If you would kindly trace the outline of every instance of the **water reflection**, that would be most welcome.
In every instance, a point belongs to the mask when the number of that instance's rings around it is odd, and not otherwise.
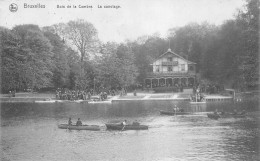
[[[240,110],[252,111],[257,110],[258,104],[253,102],[247,102],[246,104],[242,102],[238,103],[233,103],[232,101],[218,102],[211,102],[204,104],[200,104],[192,105],[185,101],[128,101],[125,102],[121,101],[117,101],[110,104],[93,104],[71,103],[54,103],[50,104],[24,103],[2,103],[2,111],[1,116],[6,118],[7,117],[30,116],[34,116],[51,117],[55,118],[58,117],[79,116],[83,115],[87,117],[92,119],[102,117],[135,117],[142,116],[157,115],[159,110],[173,111],[174,105],[176,105],[180,108],[182,108],[187,112],[196,113],[215,111],[213,110],[217,109],[220,111],[230,112],[235,109]]]
[[[259,146],[258,142],[259,136],[259,128],[258,124],[259,118],[258,103],[254,102],[241,102],[237,103],[229,102],[212,102],[202,105],[190,105],[189,102],[167,101],[128,101],[124,102],[118,101],[111,104],[90,104],[68,103],[41,104],[31,103],[3,103],[1,107],[1,145],[3,148],[2,160],[104,160],[105,157],[108,160],[256,160],[259,156]],[[144,124],[149,126],[149,130],[141,131],[107,131],[103,123],[110,122],[117,122],[125,119],[130,121],[137,120]],[[94,124],[102,126],[102,131],[74,131],[58,129],[58,124],[67,122],[68,117],[72,117],[74,122],[79,118],[85,123],[90,124]],[[214,120],[207,118],[206,113],[216,109],[228,111],[247,109],[248,113],[247,117],[243,118],[229,118]],[[163,116],[159,115],[159,110],[173,110],[174,104],[193,114],[189,115],[179,116]]]

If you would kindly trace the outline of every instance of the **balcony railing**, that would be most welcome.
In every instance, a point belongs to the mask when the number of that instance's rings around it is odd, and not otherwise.
[[[162,66],[177,66],[178,65],[178,61],[169,61],[165,62],[162,62]]]
[[[191,76],[195,76],[197,74],[193,71],[184,72],[186,71],[182,72],[151,72],[147,73],[147,77],[171,77],[175,76],[173,77],[180,76],[189,76],[187,77]]]

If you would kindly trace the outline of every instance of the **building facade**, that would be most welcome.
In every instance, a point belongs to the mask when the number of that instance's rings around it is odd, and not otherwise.
[[[147,75],[144,81],[145,86],[146,88],[167,87],[188,87],[190,88],[194,86],[196,78],[196,63],[187,60],[181,56],[168,49],[168,51],[164,53],[157,59],[151,64],[152,68],[152,72],[147,73]]]

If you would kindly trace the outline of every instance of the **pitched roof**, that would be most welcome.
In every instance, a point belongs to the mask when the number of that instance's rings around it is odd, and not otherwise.
[[[159,56],[159,58],[160,58],[167,54],[168,53],[170,53],[176,56],[177,57],[178,57],[186,61],[187,61],[188,64],[197,64],[186,59],[175,53],[169,48],[166,52]]]

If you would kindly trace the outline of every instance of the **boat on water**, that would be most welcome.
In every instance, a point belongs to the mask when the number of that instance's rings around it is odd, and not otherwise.
[[[208,118],[218,120],[220,117],[220,115],[212,113],[209,113],[207,114]]]
[[[222,113],[222,112],[217,114],[213,113],[208,113],[207,116],[212,119],[225,118],[242,118],[246,116],[246,113],[245,112],[235,113]]]
[[[35,101],[35,103],[55,103],[57,101],[55,100],[39,100]]]
[[[105,124],[108,130],[148,130],[148,126],[144,125],[132,125],[128,124],[130,125],[125,125],[125,126],[121,124],[117,123],[116,124],[114,123],[107,123],[109,124]]]
[[[58,128],[62,129],[77,130],[84,130],[99,131],[100,129],[101,128],[97,125],[84,125],[80,126],[72,125],[65,124],[62,124],[58,125]]]
[[[242,118],[246,116],[246,112],[242,112],[238,113],[221,113],[220,116],[222,118],[231,118],[229,117],[238,118]]]
[[[187,115],[191,113],[188,112],[182,112],[178,111],[180,112],[166,111],[160,110],[160,114],[163,115]]]
[[[90,101],[87,103],[92,104],[108,104],[112,103],[112,100],[106,100],[104,101]]]

